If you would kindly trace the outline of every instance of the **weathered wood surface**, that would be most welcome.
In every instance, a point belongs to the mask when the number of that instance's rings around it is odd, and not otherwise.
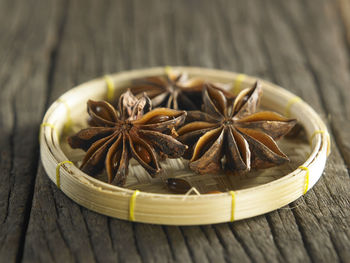
[[[0,262],[53,262],[243,262],[350,262],[350,181],[349,176],[350,154],[350,105],[350,6],[347,0],[330,1],[277,0],[163,1],[90,1],[76,0],[24,1],[0,0],[0,154]],[[37,136],[39,123],[49,104],[61,94],[77,84],[110,72],[160,65],[187,65],[220,68],[263,77],[279,84],[299,95],[320,113],[329,126],[333,140],[332,151],[323,176],[314,188],[293,204],[266,215],[234,223],[195,227],[174,227],[140,224],[109,218],[92,212],[72,202],[50,182],[40,163]]]

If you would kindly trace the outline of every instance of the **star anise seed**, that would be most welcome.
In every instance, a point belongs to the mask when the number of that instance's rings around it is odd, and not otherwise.
[[[145,92],[151,99],[153,107],[163,107],[186,110],[199,110],[202,103],[202,91],[206,81],[199,78],[189,78],[188,74],[170,70],[168,70],[165,77],[149,77],[133,81],[133,85],[131,88],[131,92],[138,97]],[[232,94],[224,90],[224,85],[222,84],[222,88],[212,85],[214,88],[220,90],[230,99],[235,98]]]
[[[233,171],[240,172],[248,171],[252,168],[265,168],[281,164],[288,161],[288,157],[282,152],[274,141],[280,138],[289,132],[296,123],[295,119],[288,119],[276,113],[269,111],[256,112],[262,93],[261,85],[258,81],[251,89],[242,90],[237,96],[232,106],[229,106],[226,98],[222,92],[209,86],[203,91],[204,112],[196,111],[188,111],[188,117],[192,122],[187,124],[178,130],[179,140],[190,147],[184,156],[190,159],[190,168],[199,173],[208,173],[217,172],[221,170],[223,166],[228,169]]]
[[[186,115],[186,111],[180,111],[164,108],[158,108],[151,111],[151,100],[145,95],[138,99],[128,90],[126,93],[122,94],[119,100],[118,112],[110,103],[103,101],[95,101],[89,100],[87,104],[88,113],[90,117],[90,121],[94,126],[82,130],[67,139],[72,148],[80,148],[87,151],[80,168],[89,175],[94,176],[102,171],[105,166],[108,177],[108,182],[120,186],[124,185],[128,174],[128,167],[130,158],[136,159],[151,176],[155,176],[161,169],[159,164],[158,155],[166,156],[172,158],[177,158],[181,156],[188,147],[178,141],[170,135],[173,129],[184,122]]]
[[[166,180],[166,184],[168,188],[168,189],[175,193],[182,194],[184,194],[188,192],[191,188],[191,186],[189,182],[183,179],[179,178],[169,178]]]

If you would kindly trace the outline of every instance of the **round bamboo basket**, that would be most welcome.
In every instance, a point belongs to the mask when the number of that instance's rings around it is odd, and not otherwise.
[[[311,189],[321,176],[330,150],[330,140],[326,126],[317,113],[306,103],[296,96],[282,88],[271,83],[261,80],[263,88],[262,106],[297,119],[304,128],[307,137],[310,141],[309,152],[293,170],[268,182],[241,189],[229,189],[225,192],[214,194],[200,194],[195,189],[186,195],[154,193],[114,186],[92,177],[79,170],[77,163],[67,157],[67,151],[63,151],[62,144],[65,134],[72,132],[75,123],[79,123],[86,114],[86,100],[91,99],[104,99],[116,96],[129,85],[132,79],[150,76],[165,75],[165,68],[160,67],[141,70],[123,72],[93,80],[75,87],[64,94],[50,106],[44,117],[40,134],[40,146],[42,163],[50,179],[68,196],[80,205],[97,212],[108,216],[140,222],[171,225],[195,225],[227,222],[251,217],[266,213],[282,207],[294,201]],[[257,79],[246,75],[218,70],[189,67],[174,67],[173,69],[186,72],[191,76],[205,78],[211,81],[231,84],[234,93],[244,88],[251,87]]]

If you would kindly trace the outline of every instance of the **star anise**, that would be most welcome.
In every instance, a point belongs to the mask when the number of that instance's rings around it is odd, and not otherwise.
[[[232,106],[227,106],[227,100],[222,92],[209,86],[203,92],[204,112],[196,111],[188,112],[188,118],[193,121],[187,124],[178,130],[179,140],[191,147],[186,154],[191,157],[189,164],[191,169],[199,173],[206,173],[217,172],[221,170],[223,166],[228,169],[233,171],[240,172],[248,171],[252,168],[267,168],[272,166],[281,164],[289,160],[287,156],[281,151],[274,140],[278,139],[289,132],[296,122],[294,119],[288,119],[276,113],[269,111],[256,112],[262,93],[261,85],[257,82],[252,88],[243,90],[238,94]]]
[[[151,101],[147,96],[143,96],[139,99],[133,96],[129,90],[126,93],[122,94],[119,100],[118,112],[110,103],[103,101],[95,101],[89,100],[87,103],[87,109],[94,127],[85,128],[67,139],[72,148],[80,148],[87,151],[81,165],[81,170],[92,176],[94,176],[106,168],[109,183],[116,185],[124,185],[128,172],[129,158],[135,158],[152,177],[161,171],[158,158],[158,154],[166,155],[171,158],[176,158],[182,156],[187,147],[169,135],[175,127],[183,123],[186,116],[186,112],[163,108],[158,108],[151,111]]]
[[[154,107],[164,107],[176,109],[191,110],[199,109],[202,104],[202,91],[206,81],[199,78],[189,78],[188,74],[171,70],[167,70],[167,74],[165,76],[149,77],[141,79],[137,79],[133,81],[133,85],[131,88],[132,93],[137,96],[141,95],[145,92],[151,99]],[[222,90],[228,98],[233,99],[234,97],[232,94],[224,90],[224,86],[222,83],[220,87],[211,84],[214,88]]]

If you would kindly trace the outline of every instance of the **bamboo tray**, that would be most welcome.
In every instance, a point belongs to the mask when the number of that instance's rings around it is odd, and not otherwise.
[[[86,100],[91,99],[109,99],[121,93],[129,85],[132,79],[149,76],[165,75],[165,68],[161,67],[123,72],[93,80],[75,87],[64,94],[50,106],[44,117],[41,127],[40,138],[41,161],[50,179],[68,196],[79,204],[99,213],[118,218],[140,222],[171,225],[199,225],[233,221],[251,217],[266,213],[282,207],[297,199],[311,189],[321,176],[330,150],[330,140],[326,126],[318,115],[309,105],[293,94],[271,83],[261,80],[263,88],[262,106],[298,120],[304,126],[306,137],[310,140],[310,145],[298,141],[292,142],[290,149],[301,149],[300,155],[297,150],[294,155],[296,159],[286,168],[256,172],[257,176],[236,180],[237,186],[217,194],[200,194],[195,187],[185,195],[164,193],[164,187],[160,186],[158,191],[146,184],[136,181],[141,178],[145,179],[137,166],[131,166],[130,180],[125,188],[110,185],[97,178],[93,178],[79,170],[78,165],[81,153],[77,154],[67,148],[65,137],[85,125],[86,115]],[[174,67],[173,69],[185,72],[192,76],[202,77],[214,82],[229,83],[235,93],[244,88],[251,87],[257,79],[242,74],[210,69],[187,67]],[[165,166],[173,167],[181,177],[182,168],[184,174],[189,172],[185,170],[185,162],[179,159],[169,161]],[[192,174],[197,182],[208,178]],[[158,186],[165,175],[162,175],[154,185]],[[258,173],[274,174],[274,176],[263,176]],[[270,178],[264,181],[256,178]]]

